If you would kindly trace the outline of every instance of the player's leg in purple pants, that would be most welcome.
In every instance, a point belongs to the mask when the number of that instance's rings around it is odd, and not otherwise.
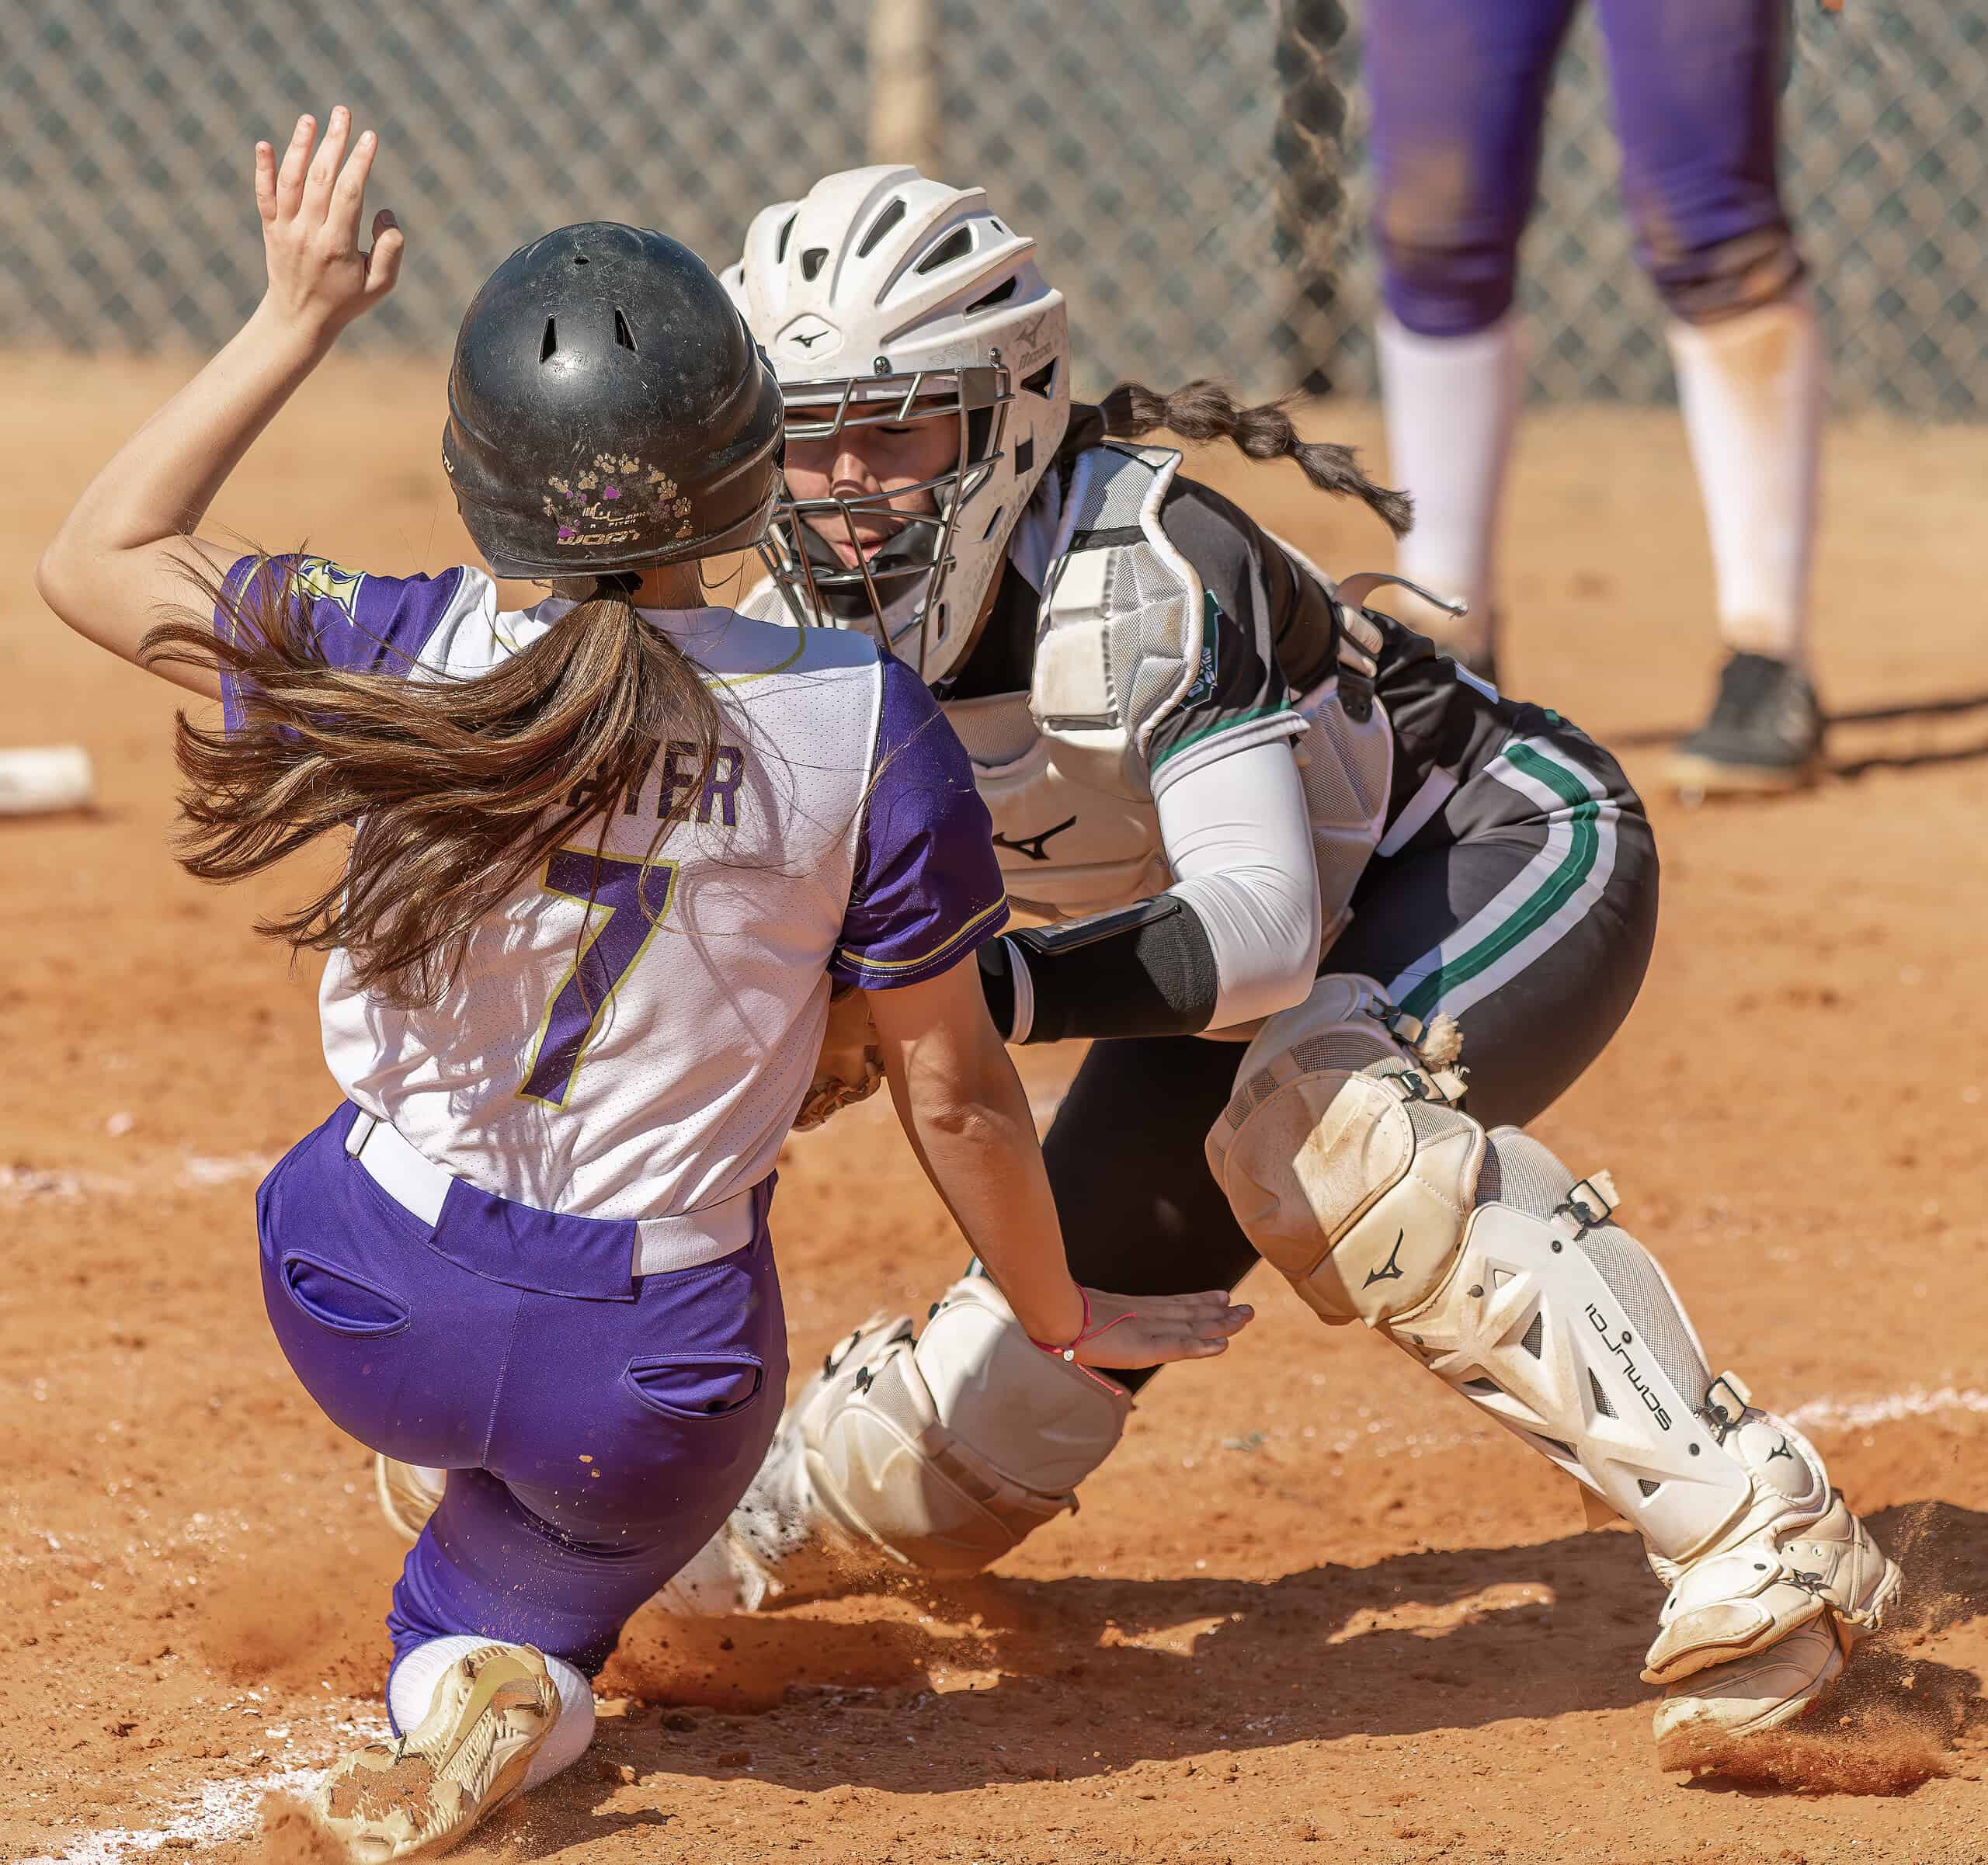
[[[1687,323],[1705,324],[1780,300],[1802,273],[1778,184],[1778,100],[1788,58],[1788,0],[1596,0],[1607,53],[1614,118],[1623,156],[1623,196],[1636,234],[1638,256],[1670,311]]]
[[[1776,177],[1776,104],[1788,52],[1788,0],[1597,0],[1624,154],[1624,188],[1642,259],[1670,313],[1669,335],[1712,537],[1721,628],[1729,648],[1781,663],[1786,694],[1762,685],[1757,721],[1738,730],[1738,754],[1802,766],[1815,747],[1770,743],[1769,720],[1813,719],[1813,701],[1801,678],[1823,376],[1820,342]],[[1470,601],[1477,620],[1460,630],[1418,610],[1408,619],[1436,628],[1481,664],[1490,657],[1498,508],[1522,380],[1517,332],[1510,318],[1518,245],[1534,196],[1546,91],[1575,0],[1391,0],[1368,12],[1364,58],[1373,109],[1376,236],[1387,308],[1378,341],[1393,474],[1417,498],[1417,525],[1400,553],[1406,574]]]
[[[1513,304],[1518,246],[1534,202],[1547,89],[1576,0],[1388,0],[1366,9],[1362,68],[1373,110],[1371,152],[1376,187],[1373,226],[1385,307],[1377,335],[1392,474],[1416,498],[1416,524],[1397,554],[1402,575],[1470,606],[1462,625],[1397,592],[1393,610],[1495,679],[1495,547],[1502,487],[1524,380]]]
[[[1468,336],[1501,318],[1513,303],[1517,245],[1533,206],[1548,85],[1577,0],[1387,0],[1365,11],[1361,69],[1371,104],[1371,157],[1376,183],[1373,227],[1387,308],[1407,331],[1430,338]]]
[[[1719,631],[1732,653],[1712,719],[1680,748],[1676,778],[1692,788],[1778,788],[1806,776],[1820,745],[1819,716],[1805,672],[1809,574],[1816,499],[1824,366],[1821,335],[1778,181],[1778,104],[1788,57],[1789,0],[1597,0],[1623,159],[1623,189],[1640,259],[1670,314],[1667,332],[1712,544]]]
[[[764,1221],[772,1182],[761,1191],[759,1233],[747,1247],[698,1269],[632,1278],[633,1227],[532,1213],[454,1188],[438,1224],[427,1225],[388,1196],[344,1148],[349,1107],[295,1148],[266,1181],[258,1199],[266,1306],[290,1365],[332,1420],[372,1450],[450,1471],[446,1497],[408,1557],[388,1620],[397,1660],[423,1642],[458,1634],[533,1644],[590,1676],[606,1659],[625,1621],[716,1531],[763,1460],[783,1403],[786,1326]]]
[[[1368,11],[1362,68],[1372,107],[1371,154],[1376,184],[1374,230],[1387,307],[1408,331],[1429,337],[1468,335],[1494,323],[1513,302],[1517,245],[1533,207],[1548,87],[1576,0],[1390,0]],[[1624,156],[1624,190],[1642,262],[1668,307],[1687,321],[1702,321],[1779,298],[1801,272],[1777,183],[1777,102],[1788,54],[1788,0],[1596,0],[1607,48],[1614,111]]]

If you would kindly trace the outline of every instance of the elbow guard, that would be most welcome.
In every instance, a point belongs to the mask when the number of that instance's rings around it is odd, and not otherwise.
[[[1055,926],[1011,932],[978,949],[981,973],[991,1016],[1006,1041],[1014,1043],[1196,1033],[1208,1027],[1216,1007],[1219,982],[1213,946],[1199,914],[1176,894],[1163,894],[1126,908]]]

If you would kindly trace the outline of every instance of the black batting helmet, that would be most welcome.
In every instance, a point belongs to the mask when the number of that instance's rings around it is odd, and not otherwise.
[[[636,569],[752,547],[763,533],[781,469],[782,399],[776,377],[715,275],[688,248],[655,231],[600,221],[563,227],[514,252],[483,286],[466,315],[455,346],[442,456],[465,525],[495,574],[527,578]]]

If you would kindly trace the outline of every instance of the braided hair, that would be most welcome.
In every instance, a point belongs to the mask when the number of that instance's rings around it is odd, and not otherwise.
[[[1302,441],[1288,411],[1297,394],[1256,406],[1241,406],[1227,388],[1209,380],[1197,380],[1164,396],[1138,383],[1121,382],[1097,405],[1107,434],[1132,439],[1163,427],[1194,443],[1228,439],[1252,460],[1292,458],[1314,486],[1335,496],[1354,496],[1375,512],[1398,538],[1412,526],[1412,500],[1405,492],[1379,486],[1361,471],[1353,449],[1333,443]]]

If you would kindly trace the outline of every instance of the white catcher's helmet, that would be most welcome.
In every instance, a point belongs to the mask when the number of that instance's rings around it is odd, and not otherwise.
[[[1034,243],[992,213],[982,190],[953,189],[904,166],[874,166],[827,176],[801,200],[767,207],[751,224],[742,262],[721,275],[777,371],[787,408],[829,407],[829,418],[787,422],[790,439],[828,439],[851,427],[937,419],[957,422],[960,446],[955,464],[917,488],[933,491],[938,516],[909,517],[873,558],[847,569],[811,530],[807,520],[825,516],[851,527],[857,515],[887,511],[888,499],[777,499],[763,556],[792,611],[805,623],[866,628],[936,684],[962,664],[1018,518],[1059,447],[1069,418],[1069,340],[1065,300],[1036,269]]]

